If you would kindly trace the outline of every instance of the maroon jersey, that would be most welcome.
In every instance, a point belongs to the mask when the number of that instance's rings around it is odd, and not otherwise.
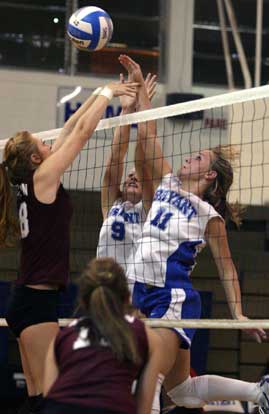
[[[57,335],[55,343],[55,353],[56,359],[59,369],[59,375],[47,396],[51,400],[63,403],[76,405],[94,410],[115,411],[119,414],[136,414],[136,409],[135,400],[131,392],[134,380],[137,379],[148,358],[148,343],[144,324],[140,321],[127,315],[126,317],[132,329],[137,343],[139,354],[141,357],[141,364],[136,366],[130,362],[120,362],[116,359],[109,346],[104,340],[101,340],[99,346],[91,346],[87,336],[87,328],[77,328],[76,325],[71,325],[63,330]]]
[[[21,232],[21,252],[20,269],[17,284],[45,284],[56,285],[63,288],[67,282],[69,270],[70,227],[72,212],[71,202],[68,194],[61,184],[58,190],[55,201],[50,204],[45,204],[37,200],[34,193],[33,182],[33,173],[27,181],[18,187],[17,202]]]

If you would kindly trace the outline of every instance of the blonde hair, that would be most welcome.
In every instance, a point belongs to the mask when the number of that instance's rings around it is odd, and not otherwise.
[[[31,156],[34,152],[38,152],[37,146],[33,140],[31,134],[27,131],[17,132],[12,138],[10,138],[7,142],[4,149],[3,162],[0,166],[0,246],[5,247],[10,246],[18,236],[19,232],[18,221],[12,211],[12,190],[10,184],[17,185],[21,183],[36,167],[31,160]]]
[[[204,200],[208,201],[225,220],[231,220],[239,227],[242,221],[242,215],[244,210],[239,203],[230,204],[227,200],[227,195],[233,182],[234,175],[233,170],[233,166],[236,160],[238,160],[240,153],[236,146],[228,145],[226,146],[219,146],[212,148],[213,158],[210,168],[217,173],[215,180],[210,185],[204,193]]]

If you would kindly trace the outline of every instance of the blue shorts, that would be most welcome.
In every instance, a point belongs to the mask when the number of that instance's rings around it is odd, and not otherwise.
[[[139,282],[135,282],[133,291],[132,300],[133,306],[138,309],[148,318],[158,318],[168,320],[195,319],[199,319],[201,315],[201,301],[199,293],[195,290],[191,288],[184,289],[174,288],[173,289],[164,287],[150,286]],[[196,329],[188,328],[172,328],[180,336],[181,342],[181,348],[188,349],[191,345],[192,339],[195,333]]]

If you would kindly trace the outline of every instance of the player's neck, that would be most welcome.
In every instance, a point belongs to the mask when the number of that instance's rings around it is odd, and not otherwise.
[[[206,189],[206,185],[203,181],[199,180],[184,180],[183,178],[181,188],[185,191],[196,195],[197,196],[201,198],[203,198],[204,193]]]

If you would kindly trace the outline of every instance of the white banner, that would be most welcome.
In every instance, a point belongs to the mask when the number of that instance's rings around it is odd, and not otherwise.
[[[81,105],[90,96],[94,89],[88,88],[62,86],[58,87],[56,109],[57,107],[56,127],[59,128],[63,126],[65,122]],[[121,111],[121,107],[118,99],[113,99],[107,107],[105,113],[104,118],[114,117],[119,115]],[[72,97],[73,92],[75,96]],[[66,96],[66,102],[65,98]]]

